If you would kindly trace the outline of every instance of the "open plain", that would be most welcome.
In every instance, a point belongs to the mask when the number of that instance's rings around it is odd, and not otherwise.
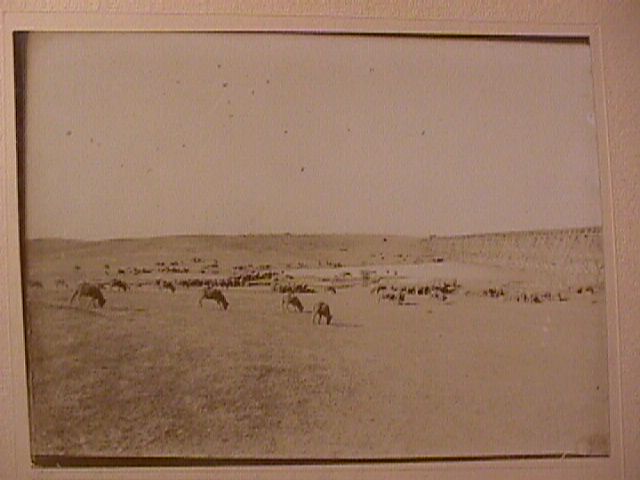
[[[25,307],[33,455],[76,456],[353,459],[565,454],[601,455],[609,452],[606,309],[600,246],[591,231],[543,235],[526,245],[526,259],[515,251],[523,246],[522,234],[511,245],[503,239],[492,257],[472,257],[470,241],[353,235],[254,235],[227,237],[175,237],[87,242],[64,240],[34,240],[27,242]],[[69,303],[74,289],[82,280],[101,284],[107,301],[103,308],[92,307],[85,298]],[[226,311],[210,300],[198,305],[204,282],[220,283],[229,278],[241,278],[241,285],[220,287],[230,305]],[[313,325],[310,308],[320,299],[331,305],[331,324]],[[294,287],[305,310],[301,313],[281,308],[284,284]],[[568,247],[559,260],[550,239]],[[127,290],[110,287],[115,277],[127,285]],[[380,297],[379,287],[395,296],[392,302]],[[554,258],[529,253],[546,248]],[[173,284],[175,291],[159,287],[163,281]],[[489,239],[478,240],[488,250]]]

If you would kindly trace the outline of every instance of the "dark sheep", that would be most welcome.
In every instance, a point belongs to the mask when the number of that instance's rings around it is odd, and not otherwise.
[[[70,300],[70,304],[72,304],[75,298],[87,297],[91,299],[92,304],[95,308],[95,303],[97,302],[101,309],[106,302],[106,300],[103,295],[99,286],[95,284],[83,282],[77,288],[74,292]]]
[[[326,326],[330,324],[333,317],[330,311],[330,306],[326,303],[321,301],[314,304],[312,314],[312,323],[315,324],[317,319],[318,326],[319,324],[320,326],[322,318],[325,318]]]
[[[216,301],[217,305],[225,310],[229,309],[228,308],[229,304],[226,298],[223,293],[219,289],[215,288],[206,288],[203,292],[198,302],[200,307],[202,307],[202,301],[206,299],[208,300],[212,300]]]

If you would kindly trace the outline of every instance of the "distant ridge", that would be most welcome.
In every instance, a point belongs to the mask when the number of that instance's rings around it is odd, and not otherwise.
[[[106,264],[115,270],[129,267],[152,268],[164,262],[176,262],[180,265],[190,266],[191,273],[201,271],[200,263],[215,263],[220,273],[231,273],[236,266],[267,265],[274,269],[357,266],[417,264],[443,260],[454,262],[489,265],[545,271],[591,283],[604,281],[604,256],[601,226],[575,228],[472,234],[445,237],[441,236],[417,237],[395,235],[331,234],[265,234],[243,235],[180,235],[160,237],[98,240],[41,239],[25,242],[23,255],[28,265],[46,264],[55,266],[62,275],[72,267],[90,278],[101,278]]]
[[[410,235],[387,233],[294,233],[287,232],[267,233],[223,234],[210,233],[198,234],[177,234],[131,237],[119,237],[96,239],[83,239],[59,237],[41,237],[26,239],[27,242],[57,242],[62,243],[66,242],[85,243],[143,241],[174,239],[231,238],[271,238],[288,237],[299,238],[322,237],[374,237],[427,239],[434,238],[461,238],[482,236],[545,233],[562,233],[581,232],[602,233],[602,226],[585,226],[579,227],[521,230],[510,230],[490,232],[462,233],[450,234]]]
[[[465,263],[476,263],[556,272],[566,276],[583,277],[593,282],[604,282],[604,255],[602,233],[602,227],[598,226],[572,228],[475,234],[446,237],[433,236],[423,240],[422,244],[430,255],[437,256]]]
[[[597,234],[602,233],[602,226],[583,226],[581,227],[553,228],[545,229],[519,230],[513,230],[490,232],[469,233],[446,235],[432,235],[428,238],[465,238],[487,236],[504,236],[526,234],[567,234],[583,232],[586,233],[593,233]]]

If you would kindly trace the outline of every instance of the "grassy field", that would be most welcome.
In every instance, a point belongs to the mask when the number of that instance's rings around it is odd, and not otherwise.
[[[604,293],[571,296],[568,301],[524,304],[470,295],[464,287],[445,303],[423,296],[409,296],[404,306],[378,301],[365,287],[355,284],[336,293],[301,294],[305,313],[284,313],[280,307],[280,296],[265,287],[231,288],[225,292],[231,306],[224,312],[211,302],[198,307],[199,289],[180,289],[175,293],[149,288],[104,292],[108,302],[102,310],[69,302],[72,290],[52,287],[53,277],[102,276],[104,262],[122,266],[147,265],[182,254],[186,262],[193,254],[219,259],[223,270],[238,262],[258,262],[269,249],[263,248],[249,256],[246,248],[177,249],[176,245],[151,243],[128,249],[97,244],[34,248],[29,261],[32,278],[42,279],[46,287],[28,290],[26,309],[27,316],[33,453],[38,455],[351,458],[538,453],[607,453],[608,446],[606,335]],[[306,257],[304,248],[274,250],[267,262],[317,261],[356,251],[355,245],[338,243],[335,249],[319,247]],[[330,326],[312,325],[310,307],[318,299],[329,301],[335,319]],[[396,246],[392,239],[376,245],[414,257],[410,240]],[[358,249],[358,258],[379,252]]]

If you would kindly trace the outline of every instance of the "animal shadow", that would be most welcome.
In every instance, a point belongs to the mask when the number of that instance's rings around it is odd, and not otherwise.
[[[96,309],[89,306],[81,306],[59,305],[54,306],[60,310],[68,310],[78,312],[80,312],[85,315],[89,315],[98,317],[107,318],[108,316],[105,312]]]
[[[126,306],[113,306],[110,308],[112,311],[119,312],[127,312],[133,310],[140,310],[138,309],[132,309]]]
[[[341,322],[332,322],[328,325],[332,327],[343,328],[360,328],[364,326],[362,324],[358,324]]]

